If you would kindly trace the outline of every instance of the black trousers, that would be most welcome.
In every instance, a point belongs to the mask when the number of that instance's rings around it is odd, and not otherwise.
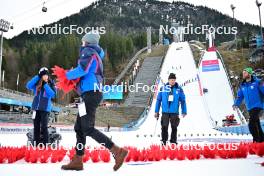
[[[179,115],[174,113],[162,113],[161,122],[161,128],[162,132],[161,133],[163,145],[164,143],[165,145],[168,139],[168,130],[169,122],[171,125],[171,135],[170,142],[173,143],[177,143],[177,128],[180,122]]]
[[[36,113],[35,119],[33,120],[34,128],[34,141],[37,146],[41,141],[41,133],[43,136],[43,144],[45,145],[49,143],[48,125],[49,117],[49,112],[43,111],[41,111],[37,110]]]
[[[248,125],[250,133],[252,134],[253,138],[253,142],[264,142],[264,135],[263,131],[261,127],[260,121],[260,117],[262,112],[262,109],[258,108],[255,108],[249,111],[249,113],[250,117]]]
[[[83,94],[82,97],[86,107],[86,113],[88,113],[84,116],[80,117],[78,113],[77,118],[74,128],[76,133],[77,142],[76,143],[76,154],[80,156],[84,155],[84,153],[86,142],[86,136],[88,136],[92,138],[99,143],[103,145],[107,148],[110,149],[113,147],[114,143],[105,135],[94,127],[95,125],[95,119],[96,109],[99,105],[101,100],[102,100],[102,94],[103,93],[99,92],[90,91]]]

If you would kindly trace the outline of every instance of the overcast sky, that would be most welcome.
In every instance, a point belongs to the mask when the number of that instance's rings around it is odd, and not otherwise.
[[[86,7],[95,0],[46,0],[46,4],[44,5],[48,7],[48,13],[42,13],[41,11],[42,5],[44,1],[42,0],[0,0],[0,19],[2,18],[8,20],[14,24],[14,30],[10,30],[9,32],[5,33],[5,37],[9,38],[15,35],[17,35],[24,30],[31,29],[32,27],[36,27],[53,22],[77,12],[81,9]],[[232,12],[230,8],[231,3],[236,6],[235,13],[235,17],[239,20],[243,22],[248,22],[254,24],[259,24],[258,13],[257,8],[255,4],[255,0],[181,0],[196,5],[203,5],[212,8],[216,9],[221,12],[228,15],[232,16]],[[264,5],[260,7],[264,15]],[[165,1],[171,2],[174,0],[166,0]],[[260,2],[263,1],[264,3],[264,0],[259,0]],[[262,19],[264,17],[262,14]]]

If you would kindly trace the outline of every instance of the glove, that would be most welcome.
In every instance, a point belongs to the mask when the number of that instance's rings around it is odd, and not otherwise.
[[[155,113],[154,117],[158,120],[159,118],[159,113]]]

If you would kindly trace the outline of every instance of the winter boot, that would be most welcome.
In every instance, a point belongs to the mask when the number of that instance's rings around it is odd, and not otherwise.
[[[74,156],[72,160],[71,162],[70,160],[70,163],[66,165],[62,165],[61,169],[64,170],[77,170],[75,171],[83,170],[83,156],[74,155]]]
[[[113,155],[115,159],[115,164],[113,168],[114,171],[117,171],[122,165],[128,153],[128,151],[123,148],[117,147],[119,146],[114,145],[111,149],[112,150],[110,150]]]

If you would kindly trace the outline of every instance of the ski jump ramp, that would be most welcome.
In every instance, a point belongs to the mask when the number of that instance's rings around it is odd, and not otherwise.
[[[201,94],[201,90],[199,85],[198,76],[198,71],[196,68],[192,53],[188,43],[184,42],[185,43],[172,43],[169,48],[161,69],[159,82],[158,86],[158,90],[162,86],[168,81],[168,77],[171,72],[176,74],[178,84],[182,86],[183,89],[186,96],[187,110],[187,115],[185,118],[181,118],[180,124],[178,129],[179,133],[188,134],[195,133],[199,133],[212,131],[212,126],[208,117],[206,110],[203,105],[203,100]],[[154,117],[154,113],[156,101],[156,96],[155,96],[148,116],[145,123],[141,126],[139,130],[146,132],[151,128],[155,126],[156,121]],[[157,130],[160,134],[160,120],[159,121]]]
[[[240,111],[234,111],[232,107],[234,101],[234,97],[231,85],[222,59],[220,53],[213,46],[212,48],[204,52],[199,65],[199,73],[201,81],[203,87],[209,91],[204,93],[205,105],[208,110],[210,117],[210,119],[214,122],[216,126],[221,126],[222,121],[225,117],[233,114],[239,125],[240,124],[245,124],[245,119]]]

